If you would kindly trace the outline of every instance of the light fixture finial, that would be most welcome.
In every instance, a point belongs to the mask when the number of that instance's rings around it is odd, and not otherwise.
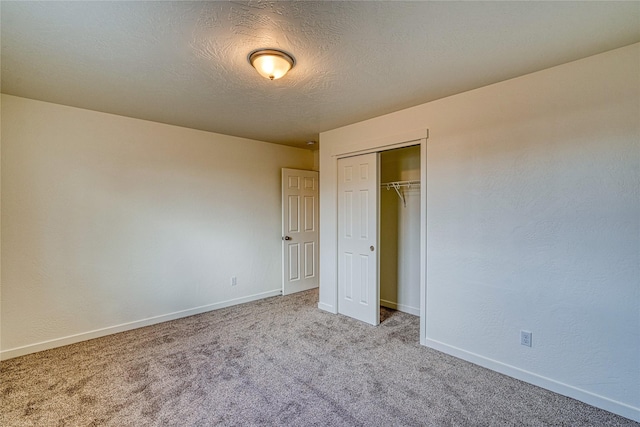
[[[277,49],[259,49],[251,52],[248,56],[248,61],[256,70],[262,76],[271,80],[279,79],[285,75],[295,64],[295,60],[292,55]]]

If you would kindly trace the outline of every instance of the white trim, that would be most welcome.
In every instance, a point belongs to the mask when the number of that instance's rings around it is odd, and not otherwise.
[[[5,360],[41,351],[55,348],[109,335],[151,325],[207,312],[262,299],[275,296],[281,295],[281,288],[274,290],[260,293],[221,302],[210,304],[189,309],[151,317],[143,319],[81,333],[15,348],[4,350],[0,352],[0,360]]]
[[[333,156],[339,158],[346,158],[368,154],[375,153],[379,153],[396,149],[414,146],[420,146],[423,139],[418,139],[410,140],[398,143],[389,144],[372,148],[363,149],[354,151],[346,152],[341,152]]]
[[[429,128],[424,128],[371,140],[372,139],[362,140],[340,145],[330,152],[331,172],[324,171],[330,175],[334,174],[335,179],[333,183],[336,189],[335,194],[335,209],[332,213],[335,221],[335,243],[337,248],[338,235],[337,218],[337,200],[338,196],[337,187],[337,164],[338,158],[385,151],[392,149],[420,145],[420,163],[421,169],[420,173],[422,183],[420,191],[421,201],[420,226],[420,264],[421,268],[420,277],[420,344],[426,345],[426,272],[427,244],[426,240],[427,232],[427,215],[426,211],[427,187],[427,143],[429,136]],[[337,282],[338,268],[338,254],[336,249],[335,254],[335,271],[331,272],[335,275],[335,285],[333,298],[334,306],[320,302],[317,308],[336,314],[338,305],[338,286]]]
[[[426,338],[426,346],[439,351],[489,369],[560,394],[633,420],[640,422],[640,408],[634,407],[581,389],[507,364],[434,340]]]
[[[318,304],[318,308],[324,311],[325,311],[329,312],[333,314],[337,314],[337,310],[336,307],[322,302],[319,302]]]
[[[426,309],[427,305],[426,297],[427,293],[427,199],[427,189],[428,185],[427,174],[427,148],[429,133],[428,128],[426,132],[427,137],[420,142],[420,179],[421,183],[420,188],[420,314],[420,345],[426,345],[427,327],[427,313]]]
[[[359,141],[355,141],[338,146],[330,155],[333,156],[347,157],[362,154],[367,154],[373,152],[378,152],[390,149],[413,145],[419,145],[421,139],[428,139],[429,132],[428,129],[419,129],[391,136],[387,136],[371,140]],[[362,148],[363,145],[369,148]]]
[[[386,300],[380,299],[380,305],[388,308],[396,310],[416,316],[420,316],[420,309],[406,305],[393,302]]]

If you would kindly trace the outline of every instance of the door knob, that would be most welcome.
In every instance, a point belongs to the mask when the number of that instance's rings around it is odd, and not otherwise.
[[[284,236],[283,239],[284,240],[288,241],[293,239],[289,236]]]
[[[370,251],[374,251],[374,246],[372,246],[374,245],[370,246]]]

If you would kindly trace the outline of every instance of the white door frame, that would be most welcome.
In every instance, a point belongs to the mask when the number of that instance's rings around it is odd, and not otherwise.
[[[427,142],[429,135],[428,129],[406,132],[405,134],[368,141],[358,141],[351,144],[346,144],[336,148],[331,154],[329,167],[323,170],[323,174],[332,174],[335,185],[335,191],[337,197],[337,162],[338,158],[383,151],[411,146],[420,145],[420,245],[420,343],[426,346],[426,308],[427,288],[426,283],[427,265],[426,255],[427,249]],[[335,267],[333,278],[333,307],[319,302],[320,308],[337,314],[338,300],[338,254],[336,249],[333,254],[335,258],[331,262]],[[333,221],[336,226],[332,234],[337,248],[338,231],[337,226],[337,199]]]

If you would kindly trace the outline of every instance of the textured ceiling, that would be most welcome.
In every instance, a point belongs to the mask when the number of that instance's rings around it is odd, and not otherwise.
[[[640,2],[276,2],[270,1],[248,2],[0,2],[1,29],[1,81],[3,93],[165,123],[294,146],[305,146],[305,141],[318,138],[320,132],[613,49],[640,41]],[[247,54],[258,47],[282,48],[296,56],[296,67],[281,80],[269,81],[259,76],[247,62]]]

